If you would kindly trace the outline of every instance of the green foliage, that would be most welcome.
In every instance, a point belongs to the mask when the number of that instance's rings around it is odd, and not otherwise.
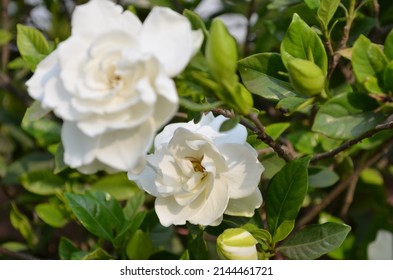
[[[339,247],[345,239],[351,228],[345,224],[329,223],[318,225],[311,225],[306,227],[293,235],[280,245],[278,251],[292,259],[305,260],[315,259]]]
[[[123,173],[82,174],[64,164],[64,149],[61,137],[62,121],[37,101],[32,101],[26,91],[25,83],[40,63],[64,40],[70,36],[70,17],[61,1],[45,1],[41,4],[52,14],[47,29],[36,23],[29,13],[36,6],[22,1],[9,0],[13,8],[8,25],[0,28],[0,44],[2,51],[0,70],[0,189],[1,213],[0,222],[11,235],[2,238],[0,246],[17,255],[48,259],[59,258],[63,260],[114,259],[216,259],[216,238],[228,228],[241,228],[250,232],[257,242],[258,258],[262,260],[279,258],[300,259],[367,259],[367,249],[380,229],[393,231],[391,183],[393,179],[392,125],[393,103],[393,34],[391,30],[393,5],[388,1],[290,0],[254,1],[221,1],[223,6],[210,16],[202,17],[194,11],[201,1],[150,0],[146,2],[180,11],[189,20],[193,30],[201,29],[205,39],[201,47],[181,74],[173,78],[179,97],[179,111],[170,123],[194,119],[195,124],[204,113],[211,111],[216,115],[230,116],[220,127],[221,133],[241,124],[248,128],[247,143],[257,152],[264,169],[259,185],[263,198],[263,204],[252,217],[233,217],[226,214],[219,226],[179,225],[162,227],[155,211],[155,197],[144,192]],[[235,38],[232,28],[216,17],[223,14],[242,15],[248,19],[245,38]],[[143,20],[151,8],[136,5],[127,8]],[[14,257],[2,253],[1,258]],[[313,208],[325,204],[325,209]],[[319,224],[309,224],[317,220]]]
[[[266,211],[269,230],[273,237],[273,242],[277,242],[283,240],[290,234],[294,227],[295,221],[308,189],[308,174],[307,170],[310,158],[308,157],[298,159],[294,160],[282,168],[270,181],[266,197]]]

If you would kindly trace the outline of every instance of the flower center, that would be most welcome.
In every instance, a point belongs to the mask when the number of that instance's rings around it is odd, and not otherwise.
[[[191,163],[195,172],[205,173],[205,169],[202,165],[201,163],[203,159],[203,155],[200,159],[192,158],[194,157],[187,158]]]

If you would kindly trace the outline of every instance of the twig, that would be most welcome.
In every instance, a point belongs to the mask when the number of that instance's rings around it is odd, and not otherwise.
[[[327,152],[316,154],[312,157],[311,162],[314,163],[319,160],[333,156],[334,156],[347,149],[367,138],[371,137],[377,133],[381,131],[393,128],[393,121],[389,121],[389,122],[382,124],[378,125],[373,129],[365,133],[358,137],[348,141],[336,148]]]
[[[324,209],[332,202],[350,185],[352,181],[356,180],[364,169],[372,165],[376,162],[383,156],[385,155],[387,151],[391,148],[393,144],[393,140],[391,139],[387,142],[382,145],[383,149],[382,149],[364,163],[358,166],[351,175],[340,182],[324,199],[321,203],[316,205],[306,214],[298,221],[297,226],[298,228],[304,226],[310,222]]]
[[[338,64],[341,57],[340,53],[338,51],[345,48],[347,44],[349,37],[350,30],[353,22],[355,18],[355,7],[356,1],[354,0],[350,0],[349,9],[348,15],[347,16],[346,23],[343,30],[343,33],[339,46],[332,59],[332,63],[330,66],[328,76],[329,81],[334,71]]]
[[[255,0],[251,0],[248,5],[247,16],[246,14],[247,22],[247,27],[245,39],[243,49],[243,55],[245,56],[249,55],[250,51],[250,41],[249,39],[251,31],[251,26],[252,28],[251,22],[251,18],[253,14],[255,11]]]
[[[28,254],[12,251],[2,247],[0,247],[0,255],[2,255],[13,258],[13,259],[26,260],[36,260],[38,259]]]
[[[344,204],[341,210],[340,216],[343,218],[347,215],[349,209],[353,201],[353,199],[355,192],[358,180],[359,180],[359,176],[357,176],[353,178],[353,179],[349,184],[349,186],[346,197],[345,198]]]
[[[276,142],[266,133],[265,128],[258,118],[257,114],[252,114],[252,113],[247,116],[254,124],[251,123],[245,119],[241,117],[240,123],[255,133],[259,139],[265,143],[269,146],[282,158],[287,162],[291,161],[294,157],[280,145]],[[234,117],[234,113],[229,111],[217,108],[219,109],[212,110],[219,114],[230,118]]]

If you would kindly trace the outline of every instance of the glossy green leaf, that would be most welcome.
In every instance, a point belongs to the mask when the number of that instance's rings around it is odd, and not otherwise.
[[[352,51],[352,60],[353,70],[355,74],[356,78],[358,82],[363,83],[372,77],[376,77],[381,74],[388,62],[387,59],[382,50],[379,46],[373,43],[365,36],[361,35],[354,44]]]
[[[122,247],[124,246],[124,242],[134,235],[135,232],[139,229],[143,222],[146,216],[147,212],[145,211],[143,212],[136,212],[132,217],[132,219],[128,219],[126,216],[126,221],[123,226],[122,230],[119,233],[114,239],[112,244],[116,247]]]
[[[331,222],[318,225],[310,225],[292,235],[288,240],[284,241],[280,247],[276,250],[291,259],[300,260],[308,260],[315,259],[336,249],[341,246],[347,235],[352,230],[350,226],[344,224],[330,223]]]
[[[318,188],[328,187],[333,185],[334,184],[340,179],[338,175],[333,171],[323,166],[313,166],[309,168],[309,187]]]
[[[65,189],[65,183],[64,179],[58,176],[53,174],[50,170],[41,170],[39,171],[34,171],[26,173],[21,176],[21,182],[24,188],[29,191],[36,194],[41,195],[53,195]]]
[[[42,119],[30,122],[22,121],[22,128],[32,136],[36,139],[36,140],[41,146],[45,147],[51,144],[57,143],[61,141],[61,126],[59,122],[53,120],[47,119]]]
[[[128,199],[126,204],[124,208],[123,209],[124,216],[127,221],[130,221],[134,216],[140,209],[144,203],[145,199],[145,193],[141,191],[140,192],[136,192]]]
[[[24,60],[30,64],[33,71],[37,64],[47,56],[51,51],[48,43],[42,33],[35,28],[18,24],[17,27],[17,45],[18,49]]]
[[[389,61],[392,61],[393,59],[393,30],[391,30],[388,35],[385,41],[384,48],[384,52]]]
[[[63,236],[60,238],[58,250],[59,254],[59,258],[62,260],[71,260],[72,258],[72,254],[73,254],[79,251],[79,249],[75,246],[73,242],[67,238]]]
[[[373,99],[367,95],[352,93],[345,93],[334,97],[324,104],[321,107],[316,116],[312,129],[317,132],[324,134],[329,137],[342,140],[351,139],[356,137],[375,127],[379,123],[383,120],[383,113],[373,111],[380,105]]]
[[[127,257],[131,260],[144,260],[148,259],[151,254],[152,254],[154,250],[152,242],[148,235],[144,232],[142,230],[138,229],[129,241],[126,247],[126,251]]]
[[[387,66],[384,71],[383,76],[383,80],[384,88],[388,91],[393,92],[393,59]]]
[[[141,192],[138,186],[132,181],[130,181],[125,173],[118,173],[120,174],[109,175],[103,178],[92,185],[91,189],[98,191],[109,193],[113,197],[118,200],[125,200],[132,197],[136,193]]]
[[[328,62],[325,48],[320,38],[316,32],[311,28],[296,14],[294,13],[292,21],[281,44],[280,51],[281,49],[281,57],[284,64],[287,67],[290,60],[298,58],[311,61],[315,63],[322,71],[326,76]]]
[[[239,61],[238,66],[242,81],[249,91],[255,94],[271,100],[279,100],[285,97],[296,95],[289,83],[285,81],[286,77],[279,73],[286,73],[286,69],[282,62],[280,55],[276,53],[263,53],[259,54],[253,55]]]
[[[80,194],[66,193],[65,196],[67,204],[80,222],[87,230],[96,235],[107,240],[112,241],[114,237],[114,230],[119,231],[123,228],[124,218],[122,210],[118,201],[108,194],[100,192],[89,192],[85,194]]]
[[[314,98],[308,98],[296,96],[290,96],[288,97],[284,98],[277,103],[277,108],[282,109],[284,110],[287,115],[289,115],[302,110],[314,102]]]
[[[235,116],[235,117],[225,120],[221,125],[219,129],[220,132],[223,132],[228,131],[234,128],[239,124],[240,120],[240,116],[238,115]]]
[[[318,10],[317,15],[323,25],[325,30],[327,30],[328,26],[338,7],[341,1],[339,0],[320,0],[320,4]]]
[[[308,8],[315,12],[317,11],[320,5],[320,0],[304,0],[304,1]]]
[[[46,203],[42,203],[35,206],[35,211],[40,219],[41,219],[46,223],[51,226],[55,228],[61,228],[63,227],[70,221],[70,217],[69,213],[65,210],[63,206],[58,203],[53,202],[50,202]]]
[[[286,164],[271,180],[268,186],[266,197],[266,212],[269,231],[273,237],[273,241],[277,242],[285,239],[294,228],[295,220],[300,209],[307,192],[308,186],[308,173],[307,168],[311,157],[303,157],[305,158],[296,159]]]

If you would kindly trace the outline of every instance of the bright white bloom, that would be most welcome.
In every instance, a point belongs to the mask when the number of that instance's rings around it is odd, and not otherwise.
[[[256,245],[258,243],[256,239],[247,231],[241,228],[232,228],[226,230],[217,238],[217,242],[216,247],[218,255],[223,259],[228,260],[258,260]]]
[[[135,175],[129,172],[129,178],[136,181],[140,188],[156,197],[155,209],[162,225],[166,226],[184,224],[188,222],[205,226],[220,224],[224,213],[230,215],[251,217],[256,209],[262,204],[262,197],[258,187],[261,174],[264,169],[258,160],[256,151],[246,142],[247,134],[246,128],[239,124],[233,129],[224,133],[219,132],[220,125],[227,119],[222,116],[215,117],[210,113],[203,117],[197,125],[193,122],[169,124],[155,139],[155,152],[147,157],[147,165],[141,174]]]
[[[189,21],[183,16],[167,8],[155,7],[143,23],[133,14],[106,0],[93,0],[86,4],[76,7],[72,20],[72,34],[67,40],[59,44],[58,48],[39,64],[33,76],[27,83],[29,95],[40,102],[43,108],[53,109],[54,113],[64,121],[62,129],[62,140],[65,150],[64,159],[65,163],[85,173],[92,173],[98,170],[117,171],[126,171],[143,166],[145,156],[153,141],[156,131],[172,118],[178,107],[178,98],[176,88],[172,78],[181,72],[201,45],[203,38],[201,31],[192,31]]]

